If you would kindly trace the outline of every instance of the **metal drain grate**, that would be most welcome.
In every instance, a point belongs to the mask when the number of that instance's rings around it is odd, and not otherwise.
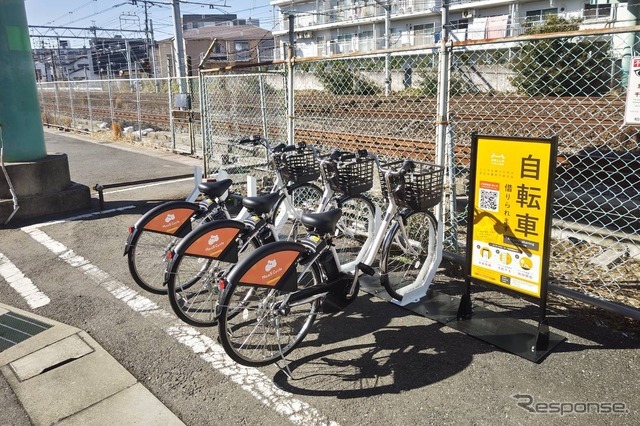
[[[0,310],[1,315],[0,316],[0,352],[33,336],[51,327],[52,326],[9,311],[4,311]]]

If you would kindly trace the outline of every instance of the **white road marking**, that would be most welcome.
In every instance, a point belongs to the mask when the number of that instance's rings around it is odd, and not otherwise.
[[[103,194],[110,194],[122,192],[126,192],[136,190],[162,185],[169,184],[186,181],[193,180],[193,178],[184,178],[180,179],[148,184],[129,187],[122,189],[115,190],[109,191],[103,191]]]
[[[38,227],[21,228],[34,239],[71,266],[80,270],[90,279],[117,298],[125,303],[134,311],[151,321],[169,335],[190,349],[222,374],[226,376],[266,406],[287,417],[294,425],[321,425],[340,426],[335,422],[330,420],[316,409],[293,395],[276,387],[272,381],[258,369],[241,366],[227,356],[222,347],[209,337],[203,335],[194,328],[184,324],[154,302],[111,276],[59,242],[54,240]]]
[[[0,274],[15,291],[23,297],[29,306],[33,309],[44,306],[50,303],[50,299],[32,283],[32,281],[23,274],[4,254],[0,253]]]
[[[71,217],[65,219],[46,222],[40,223],[21,228],[27,232],[31,229],[35,229],[56,224],[64,223],[65,222],[79,220],[112,213],[132,209],[137,206],[131,205],[121,207],[112,209],[89,213]]]

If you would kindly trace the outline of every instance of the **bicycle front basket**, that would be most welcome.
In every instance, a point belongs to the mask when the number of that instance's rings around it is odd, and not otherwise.
[[[275,157],[276,166],[283,178],[284,179],[296,183],[306,183],[317,179],[320,175],[319,165],[312,151],[305,148],[303,151],[297,151],[289,153],[285,153],[284,155]]]
[[[416,211],[426,211],[440,203],[442,198],[444,174],[444,167],[434,164],[414,161],[415,167],[414,171],[405,175],[391,176],[390,183],[394,199],[397,205],[401,207],[406,207]],[[384,169],[399,170],[403,163],[402,160],[381,165]],[[381,188],[384,196],[388,198],[389,194],[383,171],[380,173]]]
[[[324,164],[325,172],[330,186],[333,191],[352,196],[358,195],[371,189],[373,185],[373,159],[369,158],[359,158],[354,162],[330,162]]]

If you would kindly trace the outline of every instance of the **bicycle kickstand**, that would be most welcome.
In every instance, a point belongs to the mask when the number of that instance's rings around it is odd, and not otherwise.
[[[280,366],[279,362],[275,362],[275,364],[279,369],[279,370],[284,372],[284,373],[288,378],[292,380],[296,380],[291,371],[289,367],[289,363],[287,359],[286,359],[280,346],[280,343],[278,343],[278,347],[280,355],[281,358],[284,363],[284,367]],[[279,332],[277,332],[278,336],[278,342],[280,342],[280,339]]]

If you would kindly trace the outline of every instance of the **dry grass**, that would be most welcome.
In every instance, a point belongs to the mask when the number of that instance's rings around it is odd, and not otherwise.
[[[123,130],[122,125],[121,123],[117,121],[113,121],[112,124],[111,129],[112,127],[112,133],[114,140],[119,140],[122,138]]]

